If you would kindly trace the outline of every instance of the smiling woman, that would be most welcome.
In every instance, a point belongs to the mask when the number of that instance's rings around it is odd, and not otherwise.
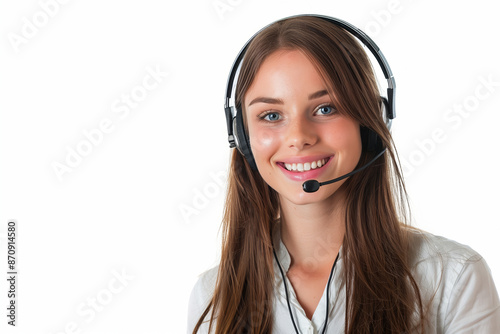
[[[191,295],[188,324],[188,333],[421,333],[500,332],[500,302],[487,265],[475,251],[458,243],[409,227],[406,194],[390,132],[390,121],[394,116],[392,75],[383,58],[379,59],[389,83],[388,102],[381,98],[369,60],[353,33],[374,52],[380,53],[377,47],[360,32],[345,22],[331,18],[305,15],[278,21],[261,30],[244,49],[237,79],[234,108],[226,106],[229,141],[239,149],[233,152],[223,224],[223,240],[220,265],[201,276]],[[312,192],[304,192],[303,182],[317,179],[337,181]],[[230,91],[236,70],[232,71],[228,85]]]

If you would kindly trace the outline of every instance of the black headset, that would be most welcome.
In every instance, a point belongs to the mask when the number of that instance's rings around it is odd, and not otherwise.
[[[356,27],[342,20],[327,16],[311,14],[300,15],[291,16],[269,24],[260,30],[250,38],[240,51],[233,64],[227,82],[224,107],[226,118],[228,137],[230,148],[236,147],[239,151],[246,159],[252,169],[257,169],[253,155],[251,151],[249,139],[245,131],[241,109],[235,105],[235,94],[237,79],[243,58],[250,43],[260,32],[275,23],[290,18],[308,16],[321,18],[335,25],[344,29],[353,35],[369,49],[379,64],[388,83],[387,94],[387,98],[381,96],[381,102],[385,111],[385,122],[390,131],[392,121],[395,117],[395,81],[391,70],[387,61],[378,47],[365,33]],[[368,151],[380,152],[384,149],[380,139],[374,130],[362,126],[361,131],[363,146]]]

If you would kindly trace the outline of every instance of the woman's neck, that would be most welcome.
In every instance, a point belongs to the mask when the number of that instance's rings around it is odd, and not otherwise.
[[[291,260],[291,266],[296,266],[313,269],[331,265],[337,255],[342,244],[345,232],[345,226],[344,222],[345,216],[345,196],[340,192],[336,192],[333,196],[321,202],[304,205],[297,205],[290,202],[285,199],[281,199],[281,237],[290,254]]]

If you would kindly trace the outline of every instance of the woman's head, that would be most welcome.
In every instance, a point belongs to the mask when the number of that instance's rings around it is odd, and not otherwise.
[[[281,194],[289,194],[291,200],[304,203],[328,196],[341,186],[343,182],[328,186],[313,194],[304,193],[300,184],[307,179],[329,180],[352,171],[358,163],[363,163],[371,153],[361,154],[361,140],[360,127],[373,129],[386,144],[390,141],[388,130],[384,122],[380,108],[381,102],[377,85],[370,62],[357,39],[343,29],[328,21],[318,17],[302,16],[279,21],[267,27],[256,36],[249,45],[242,63],[236,90],[236,105],[242,110],[251,148],[261,175],[270,186]],[[295,164],[302,169],[305,164],[323,160],[327,165],[315,170],[301,173],[287,170]],[[310,94],[318,93],[315,98],[309,99]]]

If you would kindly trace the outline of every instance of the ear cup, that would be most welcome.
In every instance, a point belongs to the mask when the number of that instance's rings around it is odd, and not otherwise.
[[[360,130],[363,150],[369,152],[381,152],[384,148],[381,140],[377,133],[373,130],[369,128],[362,126],[361,125]]]
[[[383,146],[380,138],[377,134],[376,132],[371,129],[368,129],[368,133],[367,150],[371,152],[379,152],[383,150]]]
[[[374,152],[376,151],[377,147],[377,143],[378,135],[372,130],[366,127],[362,126],[361,125],[360,129],[362,144],[363,151]]]
[[[233,133],[235,137],[236,146],[239,151],[246,159],[253,171],[254,170],[258,170],[250,147],[250,143],[246,134],[244,126],[243,121],[242,113],[240,109],[237,109],[236,115],[233,119]]]

